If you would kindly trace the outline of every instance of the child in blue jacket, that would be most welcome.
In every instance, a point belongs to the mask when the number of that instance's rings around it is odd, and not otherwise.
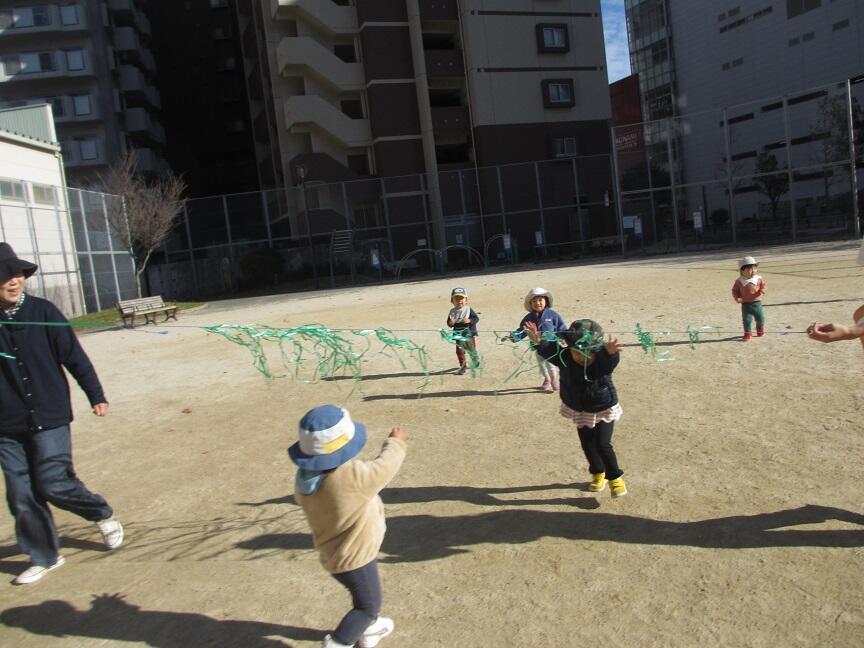
[[[520,339],[525,336],[528,325],[532,325],[541,334],[549,332],[562,332],[567,330],[567,326],[559,314],[552,309],[553,298],[551,293],[543,288],[538,287],[532,289],[524,298],[524,306],[528,313],[520,320],[519,328],[513,335],[513,339]],[[543,379],[541,388],[548,393],[559,389],[559,371],[557,367],[538,354],[537,358],[538,368]]]

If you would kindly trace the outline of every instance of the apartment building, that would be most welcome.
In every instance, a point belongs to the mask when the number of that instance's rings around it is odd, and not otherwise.
[[[94,183],[99,173],[129,149],[136,149],[141,172],[160,172],[166,168],[162,152],[165,145],[165,133],[159,119],[160,97],[153,83],[156,73],[154,57],[150,50],[151,26],[144,12],[145,0],[63,0],[51,2],[40,0],[0,0],[0,107],[13,107],[47,102],[51,105],[70,187]]]
[[[287,186],[302,180],[334,181],[371,175],[392,176],[471,166],[484,166],[608,151],[608,122],[610,114],[600,0],[237,0],[245,59],[254,67],[250,88],[254,126],[259,145],[259,163],[282,175]]]
[[[194,197],[255,191],[261,187],[256,167],[244,69],[235,10],[227,0],[188,0],[181,2],[149,3],[147,9],[153,28],[152,44],[159,72],[158,85],[163,102],[162,119],[170,145],[165,153],[173,169],[182,174],[187,186],[186,196]]]

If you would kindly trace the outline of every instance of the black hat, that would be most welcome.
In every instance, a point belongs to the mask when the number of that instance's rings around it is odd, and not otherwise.
[[[4,283],[17,274],[23,274],[26,279],[35,273],[38,267],[36,264],[18,258],[13,249],[8,243],[0,242],[0,283]]]
[[[603,330],[600,324],[595,321],[589,319],[575,320],[569,328],[562,336],[566,341],[570,347],[574,347],[584,352],[592,352],[597,350],[606,344],[603,340]]]

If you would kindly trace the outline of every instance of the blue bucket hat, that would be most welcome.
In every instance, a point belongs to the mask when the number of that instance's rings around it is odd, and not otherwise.
[[[316,407],[308,411],[299,422],[299,441],[288,448],[289,456],[298,467],[305,471],[324,471],[336,468],[355,457],[366,444],[366,429],[363,424],[352,420],[347,410],[338,406],[329,404]]]

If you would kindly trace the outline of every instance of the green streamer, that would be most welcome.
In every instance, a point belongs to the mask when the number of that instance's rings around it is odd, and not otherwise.
[[[669,357],[669,351],[658,352],[654,335],[648,331],[644,331],[639,323],[637,323],[634,332],[641,346],[646,353],[650,353],[655,360],[659,362],[674,361],[674,357]],[[668,332],[660,335],[669,335]]]

